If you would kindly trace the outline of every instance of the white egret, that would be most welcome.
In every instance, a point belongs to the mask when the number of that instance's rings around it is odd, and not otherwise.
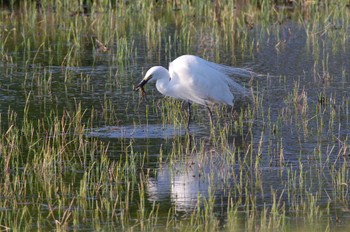
[[[155,66],[149,69],[142,81],[133,89],[136,91],[140,90],[145,93],[143,88],[146,83],[156,81],[156,88],[161,94],[175,98],[184,100],[188,102],[188,121],[187,128],[189,128],[191,114],[190,110],[191,102],[206,106],[209,112],[209,115],[211,124],[213,126],[212,113],[209,107],[215,104],[223,104],[233,106],[234,104],[235,97],[246,97],[250,98],[250,91],[236,82],[232,77],[233,76],[251,77],[254,73],[244,69],[227,66],[207,61],[199,57],[192,55],[184,55],[177,58],[169,64],[169,70],[161,66]]]

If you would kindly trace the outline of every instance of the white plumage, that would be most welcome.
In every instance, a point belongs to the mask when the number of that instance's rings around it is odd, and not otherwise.
[[[190,102],[192,102],[207,106],[212,123],[212,115],[209,106],[216,104],[224,104],[233,106],[236,97],[250,97],[250,91],[237,83],[232,77],[235,76],[251,77],[254,73],[244,69],[222,65],[207,61],[199,57],[191,55],[184,55],[177,58],[169,64],[169,71],[161,66],[155,66],[149,69],[141,82],[136,86],[135,91],[142,89],[143,91],[143,86],[148,82],[156,81],[156,87],[158,91],[164,95],[184,100],[188,102],[190,108]],[[190,117],[188,123],[189,125]]]

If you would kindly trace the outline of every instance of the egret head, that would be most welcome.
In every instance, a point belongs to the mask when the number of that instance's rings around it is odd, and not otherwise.
[[[162,75],[162,71],[163,73],[166,69],[160,66],[157,66],[150,68],[147,72],[145,76],[142,80],[134,89],[134,91],[136,91],[140,90],[144,92],[143,87],[144,89],[144,85],[150,81],[150,82],[155,81],[161,77]]]

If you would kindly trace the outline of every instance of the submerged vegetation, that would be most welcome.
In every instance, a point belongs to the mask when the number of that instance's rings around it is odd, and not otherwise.
[[[237,230],[248,231],[287,231],[349,230],[350,210],[349,136],[350,8],[348,0],[328,1],[217,0],[213,1],[186,0],[86,1],[0,1],[0,214],[0,230],[7,230],[134,230],[225,231]],[[210,129],[205,109],[194,105],[195,125],[191,126],[189,135],[185,130],[187,116],[180,101],[162,98],[153,88],[145,101],[131,90],[150,66],[165,64],[183,54],[194,54],[217,63],[248,68],[262,75],[254,79],[241,81],[252,90],[254,104],[233,109],[220,106],[212,110],[217,127]]]

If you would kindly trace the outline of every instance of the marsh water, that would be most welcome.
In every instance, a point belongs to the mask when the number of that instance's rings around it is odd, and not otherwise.
[[[307,16],[302,20],[294,15],[298,9],[289,8],[287,12],[282,6],[275,10],[285,16],[282,21],[257,22],[252,26],[242,26],[228,42],[227,35],[231,30],[217,30],[203,18],[195,18],[191,25],[181,22],[185,10],[164,10],[169,22],[164,23],[161,11],[150,20],[155,24],[156,35],[150,36],[136,26],[132,30],[132,16],[124,15],[117,19],[125,20],[125,36],[110,34],[99,34],[98,29],[80,28],[81,33],[64,38],[65,30],[70,32],[69,21],[92,25],[102,15],[72,15],[67,12],[67,22],[52,21],[43,23],[45,16],[36,15],[31,25],[45,25],[45,29],[34,28],[26,29],[20,12],[10,13],[4,9],[0,26],[2,43],[0,65],[0,109],[2,134],[5,138],[12,125],[20,125],[24,120],[31,121],[34,126],[49,122],[54,111],[60,118],[67,112],[83,111],[82,120],[86,125],[82,134],[69,134],[106,144],[106,152],[109,162],[133,162],[136,173],[134,186],[127,190],[136,192],[136,196],[130,199],[130,221],[139,220],[140,209],[141,181],[145,189],[144,209],[149,212],[157,208],[159,228],[165,225],[169,218],[170,212],[174,212],[173,222],[193,220],[193,213],[212,203],[212,212],[218,220],[221,228],[227,228],[228,209],[236,199],[239,222],[245,225],[246,212],[250,210],[263,211],[275,207],[292,215],[299,210],[305,209],[311,201],[316,205],[308,208],[315,214],[319,213],[319,224],[340,229],[348,228],[348,222],[350,216],[348,188],[349,180],[348,151],[350,83],[349,8],[342,8],[346,17],[338,20],[323,19],[313,23],[313,31],[308,27]],[[239,109],[235,116],[231,108],[219,107],[214,109],[215,128],[210,128],[205,107],[195,105],[189,133],[185,127],[187,118],[186,105],[162,96],[151,83],[146,87],[147,99],[143,99],[132,90],[151,66],[161,65],[167,67],[170,61],[183,54],[193,54],[214,62],[249,69],[260,75],[241,83],[251,90],[256,99],[254,105],[250,107],[254,113],[252,117],[244,115],[245,109]],[[64,182],[78,193],[85,171],[83,167],[76,168],[64,168]],[[97,214],[92,210],[86,216],[85,222],[67,228],[73,230],[95,230],[92,221]],[[305,214],[285,218],[291,228],[298,228],[300,220]],[[25,169],[30,147],[22,149],[22,162],[16,165]],[[43,207],[34,218],[49,217],[51,209]],[[31,207],[33,194],[16,207]],[[107,51],[100,50],[95,40],[104,38],[103,43],[108,47]],[[39,225],[34,219],[32,228],[50,228],[50,222]],[[111,224],[117,228],[125,228],[116,222],[106,220],[101,225]],[[101,198],[90,195],[91,206]],[[10,206],[1,208],[3,212],[17,210]],[[226,27],[214,21],[215,28]],[[75,156],[75,150],[70,148],[70,155]],[[79,211],[78,205],[72,212]],[[71,199],[76,199],[73,191]],[[42,137],[48,136],[42,131]],[[110,213],[102,211],[101,215]]]

